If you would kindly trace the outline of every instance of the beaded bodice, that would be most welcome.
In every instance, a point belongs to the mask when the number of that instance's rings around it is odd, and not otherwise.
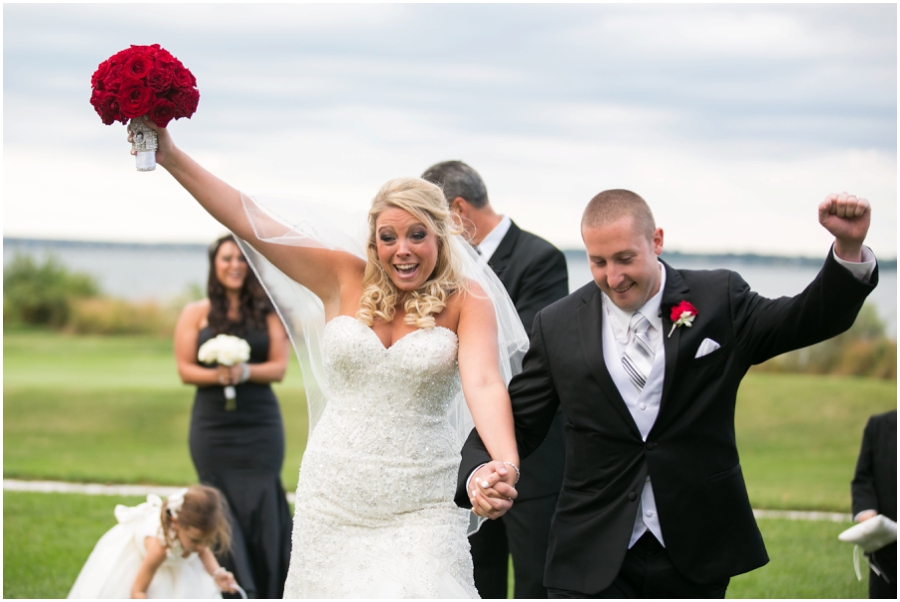
[[[418,330],[408,334],[387,348],[370,328],[352,317],[339,316],[327,324],[323,337],[323,352],[328,386],[328,403],[310,441],[310,446],[323,439],[342,442],[341,447],[329,446],[332,465],[348,465],[352,470],[353,509],[371,518],[381,517],[452,499],[455,488],[455,470],[460,460],[455,434],[445,418],[448,406],[460,389],[457,361],[457,337],[452,331],[439,327],[429,330]],[[395,478],[419,485],[411,488],[408,502],[383,515],[384,499],[398,482]]]
[[[422,437],[437,436],[445,430],[444,418],[449,404],[460,390],[459,371],[456,360],[457,338],[453,331],[440,327],[429,330],[414,330],[386,349],[373,330],[355,318],[339,316],[326,325],[323,342],[328,398],[323,420],[337,413],[351,412],[360,424],[361,430],[349,443],[361,451],[380,453],[375,442],[384,438],[382,428],[389,426],[400,432],[419,432]],[[397,450],[392,448],[389,453],[395,457]],[[432,447],[426,443],[423,449]]]

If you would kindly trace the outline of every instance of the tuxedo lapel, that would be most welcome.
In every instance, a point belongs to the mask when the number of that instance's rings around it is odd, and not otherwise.
[[[510,219],[510,226],[500,243],[488,262],[488,264],[494,272],[498,275],[507,268],[508,264],[511,260],[516,243],[520,235],[521,231],[514,222]]]
[[[660,309],[663,326],[663,330],[665,357],[665,374],[660,409],[660,415],[664,410],[674,377],[678,359],[682,328],[676,328],[672,330],[673,323],[670,317],[671,308],[682,301],[690,301],[690,290],[679,272],[662,262],[666,273],[666,287],[663,293]]]
[[[602,336],[603,328],[602,320],[603,312],[600,288],[597,288],[595,292],[587,293],[583,299],[585,303],[576,313],[580,341],[584,358],[595,381],[599,384],[610,404],[623,418],[637,436],[641,436],[638,428],[607,368],[603,352]]]

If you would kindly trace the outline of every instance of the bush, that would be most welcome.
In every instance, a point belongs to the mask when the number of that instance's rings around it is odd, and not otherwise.
[[[897,343],[886,336],[885,323],[879,318],[875,306],[865,303],[851,328],[839,335],[826,341],[776,357],[755,368],[760,371],[842,375],[849,376],[870,376],[879,378],[896,380],[897,372]]]
[[[101,335],[140,334],[166,336],[172,336],[178,315],[176,308],[163,307],[153,302],[130,302],[118,299],[106,298],[77,299],[73,302],[66,330],[75,334],[97,334]]]
[[[4,269],[3,283],[4,289],[4,325],[12,323],[20,323],[60,327],[66,324],[70,316],[72,302],[76,299],[98,296],[99,288],[96,282],[90,275],[82,273],[70,273],[53,255],[40,265],[30,256],[17,254]]]

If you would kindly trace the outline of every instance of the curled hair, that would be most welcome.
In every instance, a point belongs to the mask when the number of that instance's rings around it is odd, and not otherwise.
[[[210,542],[207,546],[212,552],[220,552],[229,550],[231,546],[231,530],[227,518],[227,503],[223,495],[215,488],[203,485],[194,485],[189,487],[180,510],[177,514],[179,528],[194,528],[201,532],[205,541]],[[173,527],[173,517],[166,500],[163,505],[161,515],[162,530],[166,547],[171,548],[174,534]]]
[[[209,268],[207,293],[210,303],[208,322],[215,335],[221,334],[246,335],[250,326],[259,331],[267,331],[266,317],[273,309],[270,301],[252,269],[248,264],[247,273],[239,297],[239,319],[236,323],[228,318],[228,300],[225,289],[216,274],[215,259],[220,247],[226,242],[237,244],[233,235],[229,234],[219,238],[211,244],[208,251],[209,259]]]
[[[450,211],[441,188],[434,184],[418,178],[398,178],[386,183],[373,200],[369,215],[369,237],[367,247],[367,261],[363,281],[363,292],[356,317],[371,328],[376,316],[387,322],[392,322],[401,294],[379,261],[376,242],[376,222],[381,213],[388,208],[398,208],[415,217],[437,238],[438,248],[437,261],[433,272],[419,289],[406,293],[404,303],[405,323],[428,329],[435,327],[435,316],[445,309],[447,300],[454,292],[467,290],[467,280],[463,275],[461,259],[452,248],[450,236],[461,233],[462,229],[455,215]]]

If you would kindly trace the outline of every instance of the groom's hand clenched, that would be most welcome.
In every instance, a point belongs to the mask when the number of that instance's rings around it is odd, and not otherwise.
[[[828,195],[818,208],[819,221],[835,238],[834,249],[837,256],[845,261],[860,262],[862,246],[868,231],[870,223],[871,211],[869,203],[866,199],[844,193]]]
[[[479,468],[473,475],[469,482],[469,497],[476,515],[492,519],[499,518],[509,510],[518,494],[513,485],[516,480],[516,474],[511,472],[502,462],[494,461]]]

